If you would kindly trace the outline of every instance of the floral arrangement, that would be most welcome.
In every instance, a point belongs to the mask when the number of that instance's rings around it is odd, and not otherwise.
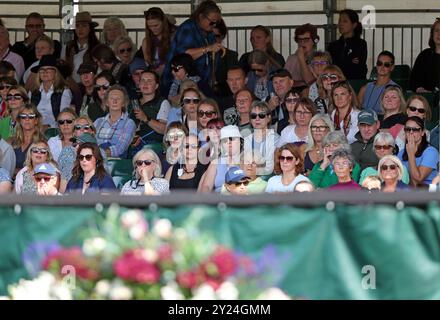
[[[39,292],[39,299],[168,299],[176,300],[187,299],[282,299],[289,298],[282,291],[273,287],[279,276],[271,277],[270,269],[274,268],[273,260],[275,252],[273,248],[267,248],[263,253],[267,258],[252,259],[245,255],[218,244],[210,234],[201,231],[197,228],[201,216],[191,215],[181,227],[174,228],[168,219],[157,219],[149,225],[141,210],[130,210],[120,214],[119,210],[111,207],[104,218],[88,230],[81,247],[64,248],[57,245],[50,245],[45,255],[37,260],[42,270],[33,270],[36,278],[32,280],[22,280],[16,285],[9,286],[9,292],[12,299],[36,299],[35,292]]]

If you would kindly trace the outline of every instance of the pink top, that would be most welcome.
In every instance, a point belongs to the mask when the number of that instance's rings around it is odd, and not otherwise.
[[[350,182],[338,183],[327,188],[330,190],[361,190],[361,186],[357,183],[352,180],[348,181]]]
[[[290,72],[294,81],[294,87],[306,86],[307,84],[304,80],[301,73],[301,70],[297,55],[293,54],[288,57],[286,62],[284,68]]]

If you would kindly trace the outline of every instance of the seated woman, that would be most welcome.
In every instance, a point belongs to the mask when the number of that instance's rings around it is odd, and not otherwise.
[[[0,120],[0,135],[3,139],[7,140],[15,134],[15,129],[18,123],[18,115],[20,110],[25,104],[29,102],[26,90],[21,86],[15,85],[11,86],[7,92],[6,99],[6,104],[7,108],[3,116]]]
[[[7,109],[7,94],[10,88],[13,86],[17,85],[17,81],[14,78],[6,76],[1,75],[0,78],[0,118],[4,116]]]
[[[379,132],[374,139],[373,145],[374,151],[376,155],[379,160],[388,155],[392,155],[396,153],[396,148],[394,140],[391,134],[387,132]],[[363,185],[362,184],[365,178],[369,176],[373,176],[378,175],[378,170],[379,166],[377,167],[367,167],[361,172],[361,176],[359,180],[359,184]],[[402,173],[402,177],[401,179],[403,183],[408,184],[410,180],[408,170],[404,166]]]
[[[410,179],[410,184],[415,187],[428,187],[432,180],[438,173],[439,152],[435,148],[429,145],[426,137],[424,120],[416,116],[412,116],[407,119],[404,129],[405,133],[405,148],[399,151],[398,157],[409,171]]]
[[[35,181],[33,177],[34,173],[34,169],[38,164],[45,163],[50,163],[56,167],[56,163],[53,159],[49,147],[47,143],[43,141],[40,142],[33,143],[28,150],[25,165],[21,170],[17,173],[15,181],[15,192],[18,194],[36,194],[37,190]]]
[[[357,124],[359,112],[357,98],[354,91],[351,86],[347,81],[340,81],[333,84],[330,99],[330,106],[333,111],[331,113],[331,117],[334,123],[335,130],[341,130],[345,135],[347,137],[348,143],[352,143],[356,141],[355,135],[358,131],[358,126]]]
[[[0,194],[7,194],[11,193],[12,189],[12,180],[9,173],[6,169],[2,168],[0,168]]]
[[[271,65],[268,56],[264,51],[260,50],[254,50],[249,57],[248,63],[252,70],[248,72],[247,77],[246,87],[253,93],[258,100],[264,101],[272,95],[270,94],[274,94],[274,90],[272,82],[269,76],[271,72],[275,70]]]
[[[351,146],[348,144],[346,136],[340,131],[333,131],[326,136],[323,141],[323,160],[316,163],[313,168],[308,178],[312,181],[316,188],[326,188],[337,183],[338,183],[338,179],[331,164],[331,157],[334,151],[338,149],[342,148],[349,151]],[[354,163],[353,169],[351,173],[352,178],[355,182],[359,180],[360,172],[361,171],[359,163]]]
[[[202,95],[198,89],[192,88],[188,88],[183,91],[180,98],[180,104],[182,107],[180,110],[180,116],[177,120],[184,124],[184,125],[190,133],[197,134],[197,108],[199,104],[202,99]],[[170,118],[167,119],[170,121]]]
[[[250,181],[249,177],[247,177],[244,171],[238,166],[234,166],[227,171],[225,175],[225,182],[223,187],[225,191],[222,190],[222,194],[239,195],[249,195],[248,188]]]
[[[53,165],[49,163],[41,163],[35,167],[33,178],[35,179],[37,190],[37,194],[41,196],[47,196],[62,195],[59,191],[60,185],[60,174],[57,168]]]
[[[112,48],[117,58],[124,64],[128,65],[130,69],[132,63],[134,63],[135,54],[134,45],[135,47],[133,40],[128,36],[127,35],[123,36],[117,37],[112,46]],[[145,67],[147,66],[144,63]]]
[[[87,104],[83,105],[81,109],[79,114],[87,116],[93,121],[101,117],[103,117],[109,112],[105,104],[105,95],[109,88],[115,84],[115,81],[112,75],[107,71],[103,71],[96,76],[94,81],[95,85],[91,101]]]
[[[224,120],[226,124],[238,126],[239,130],[244,133],[247,132],[249,133],[251,129],[249,114],[253,101],[256,101],[256,98],[253,94],[249,89],[240,89],[235,95],[235,109],[234,107],[226,109],[224,113]]]
[[[352,172],[355,165],[355,160],[351,152],[346,149],[342,148],[343,149],[338,149],[333,152],[331,158],[331,163],[336,176],[337,176],[338,182],[335,184],[328,187],[329,190],[361,190],[361,186],[352,179]]]
[[[278,121],[276,125],[276,129],[278,134],[280,135],[283,130],[288,126],[291,125],[295,125],[295,117],[296,115],[294,111],[296,105],[300,98],[300,93],[297,88],[293,88],[287,92],[285,96],[284,102],[288,116]]]
[[[412,95],[407,101],[406,106],[406,110],[403,112],[406,114],[405,123],[407,118],[415,116],[423,119],[426,125],[426,122],[431,120],[432,114],[431,107],[429,103],[426,98],[420,95]],[[401,129],[397,133],[395,138],[396,144],[400,150],[404,149],[405,145],[405,137],[406,137],[404,129],[404,125],[399,127],[395,130]],[[425,129],[425,135],[428,142],[430,141],[430,131]]]
[[[274,130],[269,128],[272,120],[271,115],[271,111],[266,102],[255,101],[252,105],[249,113],[253,130],[253,132],[245,137],[244,142],[245,151],[244,156],[246,162],[248,156],[252,157],[256,154],[261,155],[261,162],[257,164],[260,166],[257,171],[257,175],[268,175],[272,174],[274,167],[274,159],[275,147],[279,140],[278,134],[274,132]]]
[[[52,55],[44,55],[41,59],[39,65],[33,68],[31,72],[38,72],[35,82],[35,89],[29,93],[30,100],[35,105],[42,116],[42,122],[43,126],[55,128],[56,126],[56,119],[61,111],[71,106],[73,96],[71,90],[67,86],[63,77],[58,69],[56,57]]]
[[[331,57],[329,53],[324,51],[313,51],[310,63],[312,73],[316,80],[309,86],[304,89],[301,96],[311,99],[316,104],[315,100],[320,97],[320,90],[322,90],[322,82],[320,78],[324,71],[327,66],[331,65],[331,61],[332,61]],[[326,109],[319,109],[318,112],[325,113]]]
[[[283,193],[294,192],[294,189],[297,183],[301,181],[308,181],[309,179],[301,174],[303,171],[303,159],[301,153],[300,147],[292,143],[287,143],[277,150],[275,157],[275,166],[274,173],[278,175],[269,178],[266,190],[267,193]]]
[[[203,99],[199,104],[197,108],[198,129],[199,135],[199,139],[204,143],[206,142],[207,136],[206,137],[207,131],[207,125],[210,120],[219,118],[221,115],[217,102],[214,100],[209,98],[207,99]]]
[[[293,143],[302,141],[307,143],[308,139],[308,131],[311,118],[316,114],[316,107],[310,99],[306,98],[300,98],[296,103],[293,110],[294,115],[295,123],[286,127],[281,133],[281,136],[278,142],[277,146],[278,148],[287,143]]]
[[[37,60],[35,61],[28,67],[23,75],[23,82],[27,90],[32,90],[37,74],[32,72],[32,68],[38,66],[41,58],[45,55],[50,55],[54,54],[55,50],[55,43],[51,38],[44,34],[41,34],[35,41],[35,56]]]
[[[168,169],[165,178],[169,183],[170,190],[183,189],[197,190],[201,179],[208,167],[208,166],[200,163],[198,159],[199,143],[197,136],[190,134],[184,139],[183,159]]]
[[[212,161],[218,158],[220,150],[220,142],[221,130],[225,125],[222,119],[216,118],[217,119],[212,119],[208,121],[207,125],[205,130],[201,132],[206,142],[204,144],[202,139],[202,145],[199,152],[199,161],[203,164],[208,164]]]
[[[242,157],[243,139],[237,126],[230,125],[222,128],[220,136],[220,155],[218,159],[216,159],[210,163],[208,168],[201,178],[198,190],[200,192],[220,192],[224,182],[226,172],[228,171],[230,167],[240,165]]]
[[[66,193],[79,193],[83,194],[88,193],[104,193],[114,191],[116,191],[116,187],[111,176],[106,171],[104,167],[104,162],[99,147],[94,143],[87,142],[82,144],[78,147],[77,155],[72,172],[72,177],[67,185]]]
[[[334,127],[332,122],[328,115],[318,113],[310,120],[309,124],[308,133],[307,146],[305,150],[304,163],[304,169],[307,176],[310,173],[316,163],[323,160],[323,140],[327,134],[334,131]]]
[[[62,149],[66,147],[71,146],[72,142],[71,139],[74,133],[74,123],[76,118],[76,114],[70,109],[66,109],[60,113],[57,119],[59,129],[59,133],[56,137],[51,137],[48,141],[49,148],[54,159],[57,162]]]
[[[112,46],[118,38],[125,36],[127,36],[127,31],[124,24],[122,20],[117,17],[113,16],[110,16],[104,21],[103,28],[100,39],[101,42],[109,46]]]
[[[129,103],[129,98],[125,88],[119,85],[114,85],[106,91],[105,102],[110,112],[105,117],[99,118],[94,122],[97,134],[96,135],[99,147],[105,152],[106,157],[122,158],[126,157],[128,148],[134,137],[136,126],[133,120],[129,118],[126,111]]]
[[[381,192],[394,192],[402,190],[408,190],[408,185],[402,181],[403,173],[405,168],[400,160],[396,156],[390,155],[386,155],[380,160],[378,165],[379,171],[379,176],[382,181]]]
[[[133,174],[133,179],[125,183],[121,191],[121,195],[159,195],[169,193],[169,185],[167,180],[160,177],[162,173],[162,169],[160,160],[156,153],[153,150],[145,148],[137,152],[133,159],[133,167],[135,168]]]
[[[164,153],[162,156],[162,166],[165,171],[168,171],[169,167],[182,160],[182,153],[184,145],[184,139],[188,134],[188,132],[181,122],[173,122],[168,125],[165,133],[163,147]]]
[[[391,133],[394,139],[403,127],[406,120],[406,116],[404,113],[406,103],[403,95],[401,90],[399,86],[390,85],[385,87],[380,99],[381,103],[382,114],[379,114],[380,126],[381,131],[386,131]]]
[[[31,144],[41,141],[45,141],[45,138],[42,132],[41,119],[41,115],[33,104],[29,103],[20,109],[18,115],[18,123],[16,126],[15,134],[9,138],[9,142],[14,149],[16,157],[16,165],[15,169],[17,173],[17,171],[23,168],[27,153],[29,148]]]

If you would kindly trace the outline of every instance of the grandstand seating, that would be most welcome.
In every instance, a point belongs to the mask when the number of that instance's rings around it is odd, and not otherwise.
[[[46,139],[47,140],[48,140],[53,137],[57,136],[59,133],[59,129],[57,128],[49,128],[45,130],[44,135]]]

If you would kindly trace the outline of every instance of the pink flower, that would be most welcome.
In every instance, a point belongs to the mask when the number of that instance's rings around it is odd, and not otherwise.
[[[141,248],[127,251],[121,256],[116,259],[113,265],[113,268],[116,275],[122,279],[136,282],[141,283],[152,284],[157,283],[160,279],[160,272],[156,266],[148,261],[143,257]]]
[[[157,253],[158,253],[160,263],[161,262],[171,262],[172,260],[173,250],[170,244],[164,244],[160,246]]]
[[[63,267],[68,265],[74,267],[75,273],[77,276],[83,279],[94,280],[98,278],[99,274],[97,270],[93,266],[92,262],[85,257],[80,247],[73,247],[71,248],[63,248],[49,253],[47,257],[43,260],[42,265],[43,269],[48,270],[50,266],[56,263],[60,267],[59,273]]]
[[[224,279],[236,272],[238,265],[237,259],[233,251],[224,247],[218,247],[208,260],[208,266],[210,263],[214,264],[217,270],[217,274],[213,276],[216,276]]]
[[[190,289],[195,288],[198,282],[197,279],[197,273],[194,271],[185,271],[177,274],[177,282],[181,287]]]

